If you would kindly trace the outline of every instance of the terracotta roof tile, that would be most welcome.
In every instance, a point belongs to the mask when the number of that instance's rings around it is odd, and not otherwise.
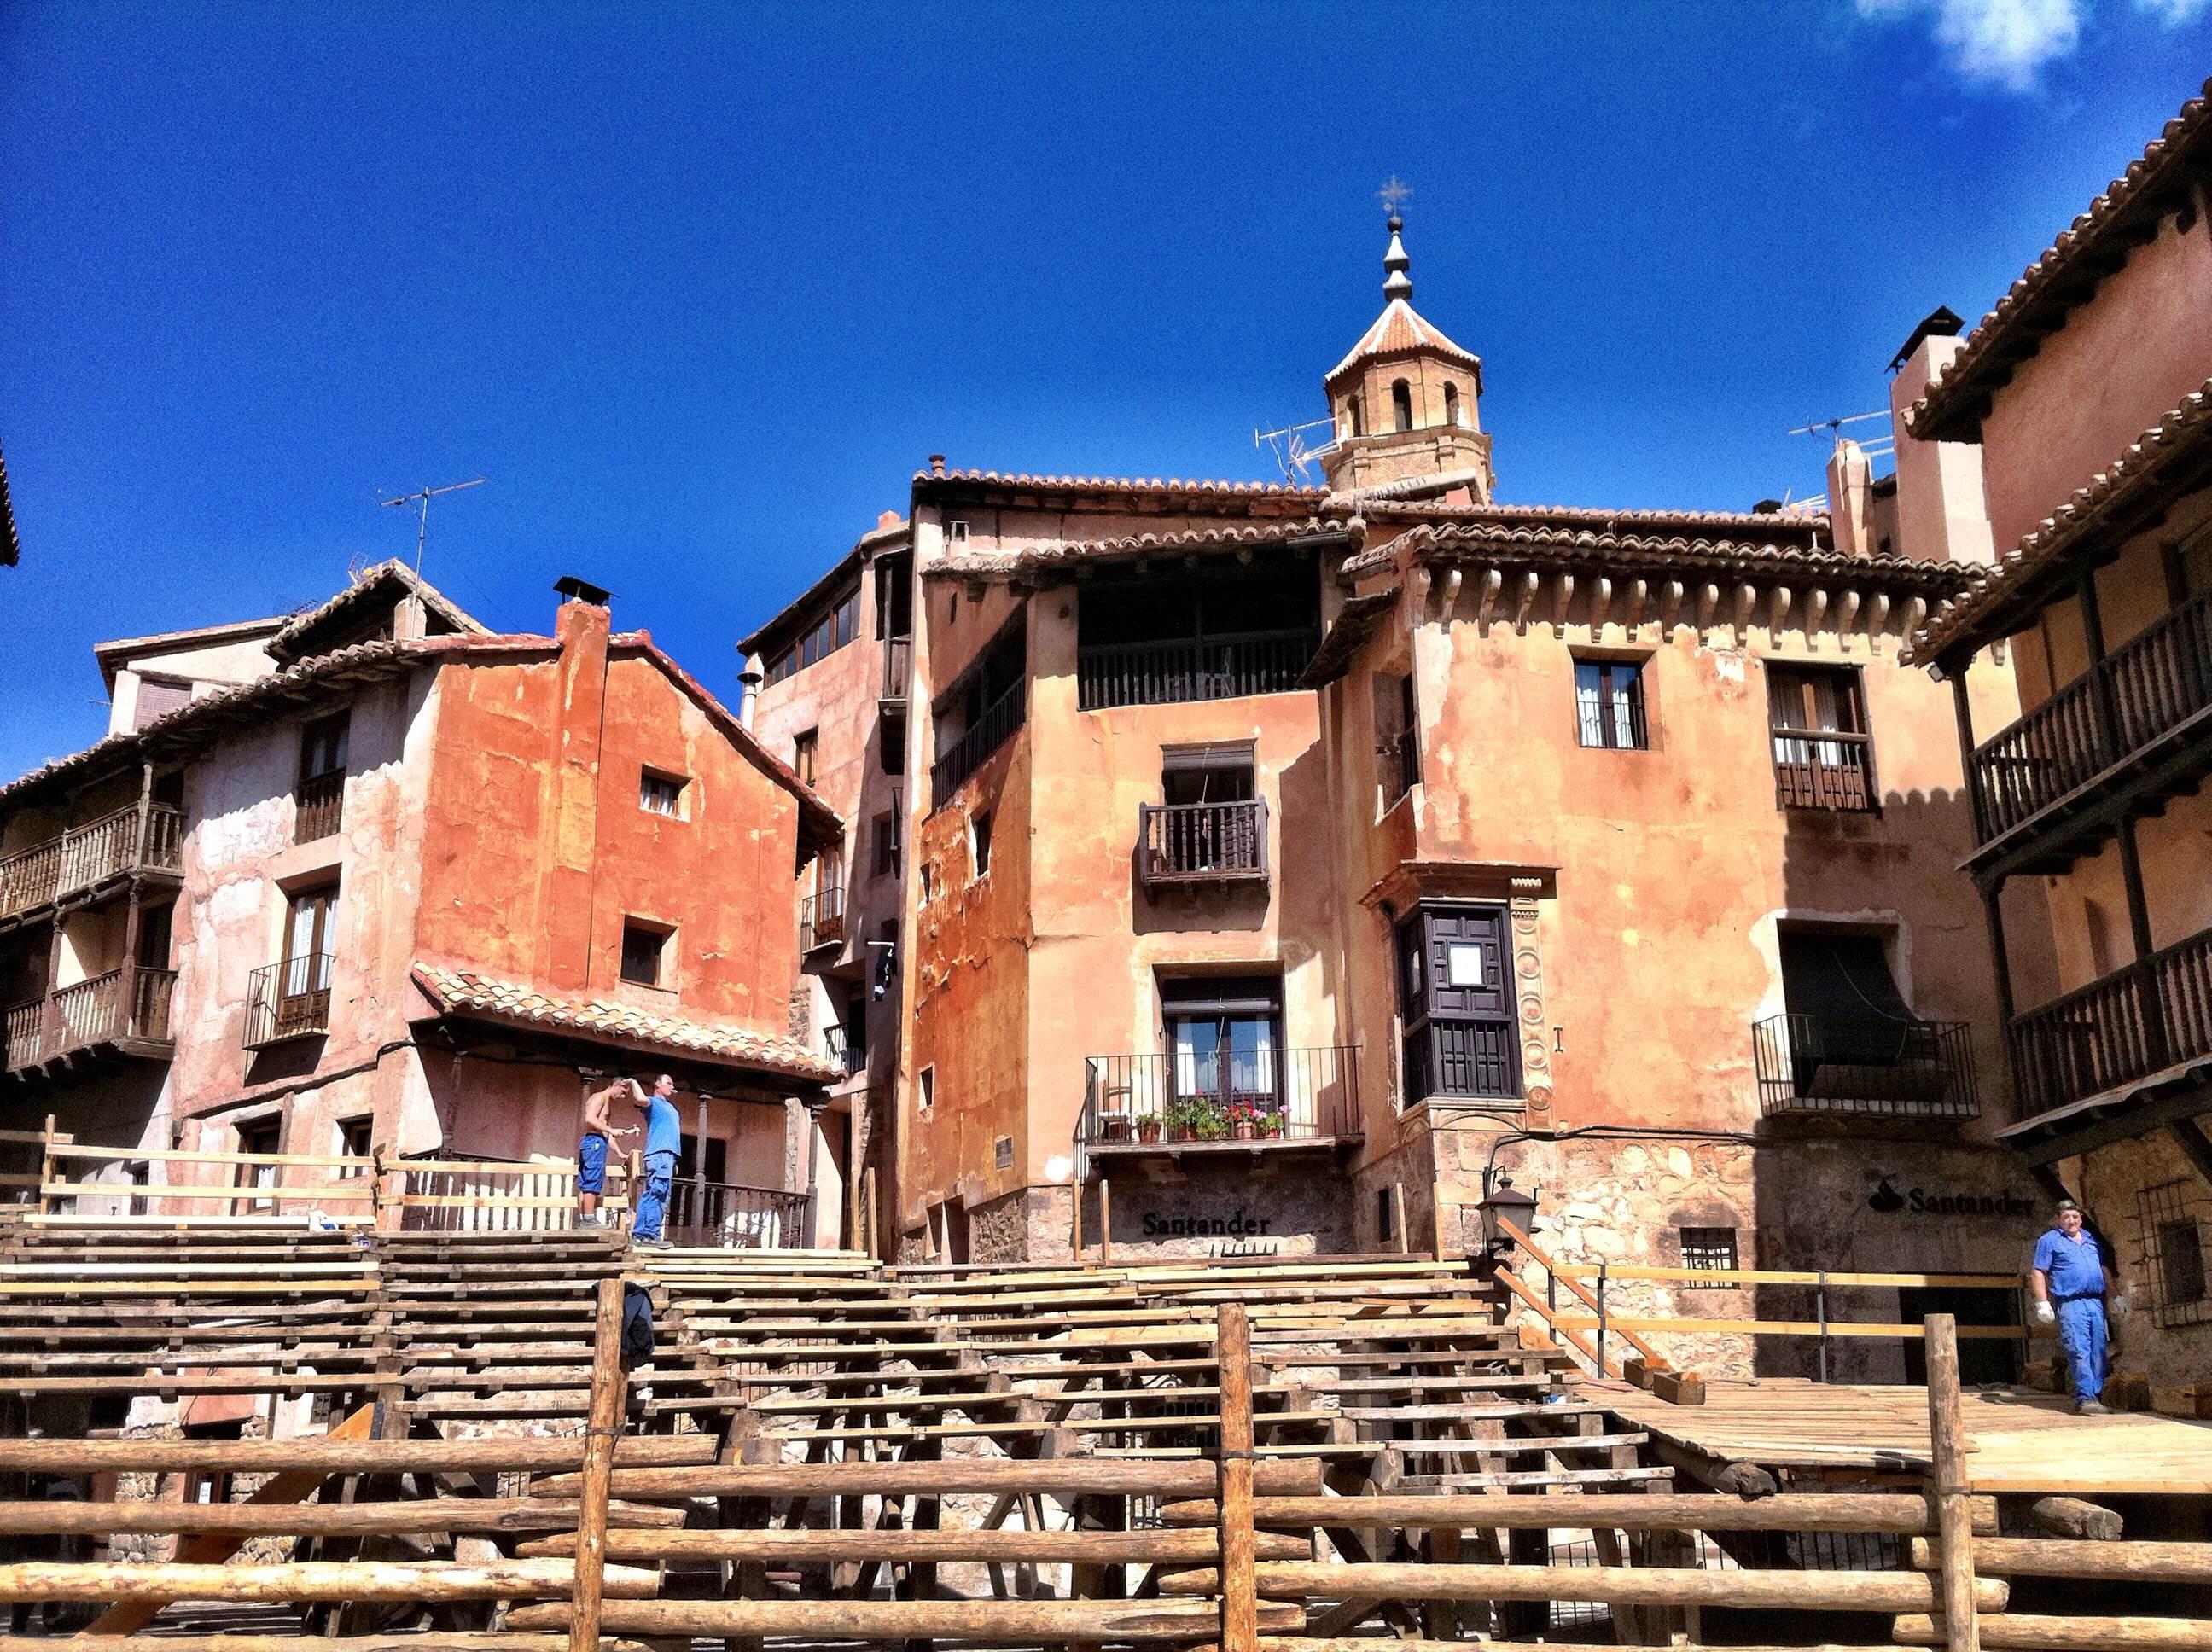
[[[937,471],[924,470],[914,473],[916,487],[956,483],[1060,492],[1178,495],[1182,495],[1267,496],[1320,499],[1328,496],[1328,488],[1263,482],[1169,478],[1140,478],[1032,474],[969,469]]]
[[[468,634],[488,635],[488,629],[401,561],[390,558],[362,572],[346,588],[319,604],[286,621],[266,646],[271,657],[282,662],[303,652],[303,644],[315,629],[385,593],[416,595],[456,630]]]
[[[1905,414],[1907,428],[1925,440],[1970,435],[1978,426],[1987,400],[2039,347],[2043,336],[2063,324],[2065,315],[2094,294],[2095,282],[2069,279],[2090,258],[2118,251],[2172,205],[2158,198],[2168,184],[2179,187],[2188,178],[2187,155],[2212,140],[2212,79],[2209,81],[2145,149],[2029,267],[1975,329],[1966,345]]]
[[[1324,376],[1324,386],[1330,384],[1363,359],[1430,349],[1455,356],[1479,369],[1480,359],[1449,338],[1413,309],[1407,299],[1392,298],[1364,335],[1340,361]]]
[[[589,1038],[618,1040],[824,1084],[842,1080],[844,1071],[791,1039],[759,1034],[741,1027],[657,1013],[635,1006],[565,995],[471,970],[441,967],[417,961],[411,972],[416,981],[443,1012],[485,1016],[504,1022],[545,1028]]]
[[[2103,523],[2167,486],[2174,467],[2212,454],[2212,379],[2126,449],[2116,462],[2072,495],[1992,567],[1979,569],[1971,591],[1942,610],[1909,641],[1902,657],[1907,664],[1923,664],[1976,630],[2028,577],[2063,559]]]
[[[1356,541],[1363,525],[1358,517],[1346,519],[1314,517],[1300,521],[1274,521],[1141,533],[1089,541],[1072,541],[1014,552],[975,552],[947,558],[925,569],[926,577],[951,580],[1000,577],[1085,562],[1161,556],[1277,544],[1320,536],[1349,536]]]

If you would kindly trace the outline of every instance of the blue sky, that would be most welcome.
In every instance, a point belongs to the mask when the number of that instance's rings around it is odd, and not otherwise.
[[[1978,317],[2212,71],[2206,0],[1820,0],[1769,4],[799,6],[46,5],[15,0],[0,25],[0,422],[23,544],[22,567],[0,572],[0,774],[84,744],[104,726],[94,641],[295,609],[341,586],[349,562],[412,553],[414,525],[379,497],[480,475],[490,483],[434,507],[427,574],[495,627],[545,629],[555,577],[571,571],[616,589],[617,624],[646,627],[713,687],[734,689],[734,641],[850,545],[934,450],[963,466],[1150,475],[1267,477],[1252,428],[1322,413],[1319,380],[1380,307],[1381,182],[1403,177],[1417,306],[1484,361],[1501,498],[1522,502],[1727,507],[1821,487],[1822,445],[1789,427],[1883,404],[1885,363],[1917,318],[1940,302]]]

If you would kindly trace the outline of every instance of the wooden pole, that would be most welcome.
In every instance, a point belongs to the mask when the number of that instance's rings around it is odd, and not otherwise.
[[[270,1602],[484,1600],[565,1596],[577,1575],[566,1562],[497,1559],[475,1564],[441,1562],[404,1564],[374,1562],[319,1562],[209,1565],[178,1564],[28,1563],[0,1565],[0,1601],[115,1601],[159,1607],[175,1600]],[[616,1568],[604,1580],[617,1597],[650,1598],[659,1588],[659,1573],[649,1570]]]
[[[1946,1652],[1979,1652],[1969,1484],[1962,1418],[1955,1317],[1946,1313],[1925,1316],[1925,1350],[1932,1465],[1941,1563],[1937,1596],[1943,1613]]]
[[[1219,1567],[1222,1579],[1220,1645],[1223,1652],[1256,1652],[1258,1625],[1253,1519],[1255,1436],[1252,1413],[1250,1330],[1247,1310],[1242,1303],[1227,1303],[1218,1309],[1216,1345],[1220,1400],[1218,1436]]]
[[[575,1610],[569,1628],[569,1652],[599,1652],[609,1493],[616,1448],[623,1421],[625,1378],[619,1357],[625,1288],[621,1278],[602,1278],[598,1288],[594,1333],[592,1388],[585,1440],[581,1504],[575,1549],[573,1596]]]
[[[1100,1228],[1100,1260],[1102,1264],[1110,1264],[1112,1260],[1112,1246],[1110,1210],[1110,1178],[1102,1175],[1099,1181]]]
[[[1087,1184],[1087,1177],[1080,1177],[1073,1182],[1073,1238],[1072,1256],[1075,1263],[1080,1264],[1084,1259],[1085,1242],[1083,1212],[1084,1200]]]

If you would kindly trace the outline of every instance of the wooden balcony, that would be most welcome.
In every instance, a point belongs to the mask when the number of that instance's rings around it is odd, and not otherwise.
[[[1978,849],[1968,865],[1983,877],[2062,872],[2083,854],[2094,853],[2124,819],[2150,811],[2169,797],[2193,787],[2212,765],[2212,592],[2173,609],[2029,713],[1978,746],[1973,755],[1973,805]]]
[[[1018,682],[1000,696],[951,746],[939,756],[933,767],[933,807],[941,807],[953,792],[1015,734],[1025,723],[1025,684]]]
[[[1879,796],[1873,779],[1870,740],[1867,735],[1826,731],[1811,732],[1778,726],[1771,729],[1778,808],[1838,812],[1872,812]]]
[[[330,1029],[335,959],[331,954],[304,954],[253,971],[250,978],[244,1042],[248,1049],[259,1049],[287,1040],[326,1034]]]
[[[1189,885],[1267,882],[1268,821],[1264,799],[1182,805],[1139,805],[1138,874],[1147,890]]]
[[[336,835],[342,826],[346,772],[340,770],[300,780],[295,789],[295,843],[307,843]]]
[[[834,883],[802,899],[799,914],[799,944],[802,953],[842,943],[846,934],[845,890],[842,883]]]
[[[1212,700],[1293,691],[1320,644],[1317,631],[1301,629],[1218,634],[1201,637],[1084,646],[1078,652],[1079,708],[1083,710]]]
[[[1091,1057],[1086,1060],[1086,1092],[1074,1139],[1079,1152],[1097,1157],[1265,1154],[1285,1150],[1329,1151],[1356,1145],[1362,1139],[1356,1046],[1254,1052],[1232,1060],[1180,1057],[1162,1054]]]
[[[1769,1117],[1793,1115],[1964,1120],[1976,1117],[1979,1111],[1970,1029],[1966,1023],[1878,1020],[1844,1022],[1810,1014],[1791,1013],[1759,1022],[1753,1027],[1755,1065],[1762,1114]]]
[[[184,825],[182,811],[167,805],[132,805],[0,859],[0,920],[19,918],[121,883],[131,874],[144,872],[176,872],[180,868]]]
[[[19,1078],[65,1062],[70,1057],[106,1054],[166,1060],[173,1052],[171,1005],[176,976],[173,970],[125,966],[58,989],[49,996],[21,1003],[0,1012],[0,1071]]]
[[[2021,1116],[2023,1121],[2113,1094],[2145,1080],[2212,1057],[2212,930],[2206,930],[2013,1019],[2008,1037]]]

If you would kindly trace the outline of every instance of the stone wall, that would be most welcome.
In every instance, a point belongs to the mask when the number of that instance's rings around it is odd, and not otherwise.
[[[2160,1132],[2093,1151],[2085,1160],[2086,1175],[2068,1178],[2113,1250],[2118,1272],[2129,1288],[2131,1313],[2117,1322],[2114,1370],[2143,1374],[2156,1387],[2212,1381],[2212,1322],[2190,1323],[2193,1310],[2185,1302],[2165,1307],[2151,1224],[2146,1224],[2144,1193],[2152,1189],[2161,1209],[2155,1219],[2195,1221],[2200,1236],[2212,1212],[2212,1193],[2167,1133]]]

